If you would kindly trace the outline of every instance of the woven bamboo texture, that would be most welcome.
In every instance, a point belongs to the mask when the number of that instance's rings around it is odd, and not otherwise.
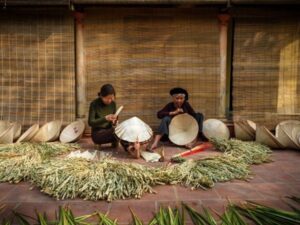
[[[300,15],[296,16],[283,11],[263,13],[258,11],[253,12],[245,11],[237,15],[235,21],[234,49],[233,66],[233,113],[235,120],[244,119],[250,119],[261,125],[264,125],[273,130],[280,121],[290,119],[300,119]]]
[[[87,90],[88,103],[96,98],[100,87],[107,82],[113,84],[117,93],[117,105],[125,105],[119,119],[124,120],[133,116],[137,116],[153,127],[157,126],[159,121],[156,117],[156,112],[171,100],[168,92],[172,87],[181,86],[189,91],[191,104],[195,110],[204,113],[206,117],[215,117],[218,113],[220,80],[219,75],[219,33],[217,15],[216,10],[178,9],[156,9],[146,8],[124,9],[87,10],[84,29],[84,44],[86,56]]]
[[[74,23],[72,17],[68,11],[58,11],[50,13],[45,11],[8,11],[0,13],[0,118],[4,120],[17,121],[28,127],[35,123],[43,124],[52,120],[61,120],[65,123],[75,120],[75,101],[74,46]]]

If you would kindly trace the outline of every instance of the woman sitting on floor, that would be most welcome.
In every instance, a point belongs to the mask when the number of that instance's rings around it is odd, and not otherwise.
[[[92,139],[95,144],[99,144],[112,143],[112,146],[115,147],[118,145],[117,139],[115,138],[113,125],[117,123],[118,118],[114,115],[116,111],[115,95],[115,90],[111,84],[106,84],[101,87],[101,89],[98,94],[98,98],[91,102],[89,110],[89,114],[88,123],[92,128]]]
[[[147,150],[152,151],[156,148],[157,148],[159,142],[164,135],[168,136],[169,134],[169,125],[173,117],[179,114],[183,113],[187,113],[194,117],[197,121],[199,126],[199,133],[203,132],[202,131],[203,118],[203,114],[199,113],[196,113],[189,103],[188,100],[188,93],[185,89],[177,87],[170,90],[170,94],[172,97],[173,101],[169,103],[162,109],[157,113],[157,117],[162,120],[158,129],[158,134],[155,136],[154,141],[150,148]],[[186,146],[187,148],[191,148],[194,143],[191,143]]]

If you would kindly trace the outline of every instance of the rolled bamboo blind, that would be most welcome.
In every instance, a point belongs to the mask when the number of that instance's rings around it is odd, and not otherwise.
[[[58,119],[66,123],[75,119],[75,86],[74,63],[74,26],[73,19],[68,12],[64,11],[49,12],[43,11],[28,11],[9,11],[0,14],[0,119],[18,121],[26,125],[37,123],[41,124],[51,120]]]
[[[84,43],[86,58],[87,88],[87,98],[89,103],[96,98],[100,87],[107,82],[113,84],[117,93],[117,105],[124,105],[124,109],[121,114],[121,120],[134,116],[138,116],[147,123],[155,127],[159,123],[155,113],[171,100],[169,90],[177,85],[189,90],[191,104],[195,110],[204,113],[206,117],[216,117],[218,113],[220,80],[219,75],[219,32],[217,14],[217,10],[181,9],[153,9],[137,8],[133,9],[119,8],[99,11],[87,10],[84,24]]]
[[[256,13],[252,12],[239,13],[235,20],[234,50],[233,65],[233,114],[235,119],[243,118],[251,119],[258,123],[265,125],[272,129],[282,120],[291,119],[296,119],[300,120],[300,15],[296,16],[288,12],[281,12],[271,11],[267,13],[258,12]]]

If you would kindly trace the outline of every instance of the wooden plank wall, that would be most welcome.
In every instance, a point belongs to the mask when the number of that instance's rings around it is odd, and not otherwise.
[[[56,119],[63,120],[64,123],[70,122],[75,119],[75,76],[74,70],[75,66],[74,61],[74,24],[73,19],[69,12],[64,10],[58,10],[49,12],[41,10],[35,11],[28,11],[11,11],[1,12],[0,17],[0,119],[5,120],[18,121],[25,125],[29,125],[37,122],[41,124]]]
[[[219,90],[220,84],[219,29],[218,25],[217,10],[195,9],[146,9],[142,8],[132,9],[117,9],[113,8],[102,10],[86,10],[84,24],[84,43],[86,58],[87,88],[87,98],[89,102],[96,98],[100,87],[106,83],[111,83],[116,87],[118,105],[125,105],[121,116],[121,120],[134,116],[138,116],[153,127],[157,126],[156,112],[171,100],[168,92],[172,87],[179,86],[187,89],[190,94],[190,102],[196,111],[204,113],[206,118],[217,117],[220,98]]]
[[[100,86],[106,83],[112,83],[116,88],[118,105],[126,106],[121,115],[121,120],[134,116],[138,116],[155,128],[158,123],[156,112],[171,100],[168,92],[172,87],[181,86],[190,92],[190,102],[196,110],[204,113],[206,118],[218,118],[220,98],[220,56],[218,10],[197,8],[119,8],[90,9],[85,10],[84,29],[84,51],[86,64],[87,96],[86,114],[88,110],[88,103],[97,97]],[[75,119],[76,104],[75,99],[75,74],[74,19],[68,10],[59,10],[33,11],[29,10],[3,11],[0,15],[0,119],[18,121],[26,125],[37,122],[41,124],[54,119],[60,119],[67,123]],[[282,9],[272,10],[248,9],[244,8],[234,13],[234,26],[232,84],[233,120],[242,118],[249,119],[273,129],[278,122],[287,119],[300,119],[300,22],[299,13]]]
[[[250,119],[273,130],[280,121],[288,119],[296,119],[300,120],[300,16],[289,11],[271,11],[267,13],[259,10],[251,11],[241,11],[236,15],[235,22],[234,50],[233,65],[233,113],[235,121],[241,118]]]

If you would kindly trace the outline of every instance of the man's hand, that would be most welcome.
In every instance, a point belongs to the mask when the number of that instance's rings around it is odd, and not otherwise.
[[[176,110],[169,113],[171,116],[177,115],[178,114],[183,113],[183,109],[181,108],[177,108]]]

